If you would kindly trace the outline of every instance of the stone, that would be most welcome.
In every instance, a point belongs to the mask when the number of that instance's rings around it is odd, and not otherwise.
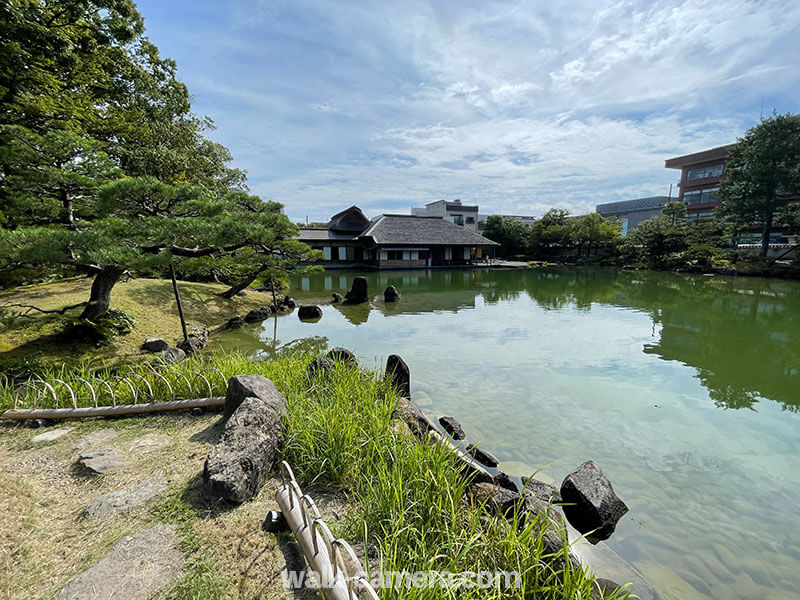
[[[631,597],[631,593],[626,590],[622,590],[620,585],[611,580],[605,578],[597,577],[594,580],[590,596],[590,600],[601,600],[610,597],[616,592],[616,597],[620,600],[625,600]]]
[[[133,487],[120,489],[99,497],[90,502],[85,511],[87,515],[97,518],[107,518],[141,505],[167,489],[166,481],[163,474],[159,474],[144,481]]]
[[[282,444],[281,420],[287,408],[282,394],[279,398],[263,399],[252,397],[244,400],[226,422],[219,442],[211,449],[204,466],[203,485],[206,495],[213,500],[220,500],[228,504],[238,505],[252,498],[258,493],[279,457],[278,453]]]
[[[263,306],[262,307],[249,311],[244,317],[244,322],[260,322],[266,320],[270,316],[271,312],[269,307]]]
[[[142,454],[149,453],[169,445],[174,441],[169,435],[157,433],[149,433],[134,439],[130,444],[129,449],[130,453],[138,453]]]
[[[245,322],[244,317],[240,316],[236,316],[231,318],[225,323],[224,328],[229,329],[241,327]]]
[[[344,299],[342,295],[339,293],[333,293],[332,296],[332,302],[333,304],[342,303]]]
[[[345,295],[344,300],[345,304],[356,304],[366,302],[369,300],[367,279],[362,276],[354,278],[351,288]]]
[[[488,467],[496,467],[499,463],[498,459],[488,452],[480,448],[475,443],[467,448],[467,452],[479,462]]]
[[[627,506],[615,493],[611,484],[594,461],[587,461],[564,478],[560,490],[562,500],[565,504],[563,508],[568,521],[581,533],[592,532],[591,537],[600,540],[607,539],[614,532],[617,522],[628,510]]]
[[[544,502],[561,503],[562,499],[558,490],[555,486],[531,477],[522,477],[523,487],[523,494],[531,495]]]
[[[394,285],[389,285],[384,291],[384,302],[394,302],[400,299],[400,295]]]
[[[134,536],[121,538],[98,563],[69,582],[58,594],[58,600],[98,600],[110,598],[117,600],[131,600],[150,597],[159,589],[183,575],[184,557],[178,548],[179,538],[173,525],[159,524]]]
[[[509,490],[503,488],[493,483],[483,482],[478,482],[473,484],[468,488],[468,492],[473,503],[479,504],[483,503],[485,508],[490,512],[505,511],[504,507],[510,505],[519,500],[519,495]]]
[[[35,444],[55,441],[68,433],[74,429],[73,427],[61,427],[33,436],[30,441]]]
[[[206,340],[194,335],[189,335],[188,337],[177,344],[177,348],[184,351],[185,355],[190,355],[200,351],[206,345]]]
[[[519,491],[518,487],[511,477],[506,473],[499,471],[494,477],[493,479],[496,484],[502,488],[516,493]]]
[[[78,460],[78,463],[88,470],[96,474],[103,474],[108,471],[121,468],[126,465],[124,455],[113,449],[108,448],[81,455]]]
[[[283,402],[283,396],[277,389],[272,381],[263,376],[257,375],[238,375],[230,378],[229,380],[224,403],[224,413],[226,420],[233,414],[246,398],[254,397],[269,402]]]
[[[110,428],[103,428],[81,436],[75,444],[74,448],[79,449],[83,449],[104,444],[117,436],[118,432],[114,429]]]
[[[406,423],[413,433],[419,438],[423,438],[433,427],[421,410],[408,400],[404,398],[399,398],[395,406],[393,416]]]
[[[455,440],[463,440],[466,436],[459,422],[454,417],[448,416],[443,416],[439,418],[439,422],[443,429]]]
[[[348,349],[341,347],[335,347],[327,353],[326,357],[336,362],[343,362],[350,365],[357,366],[357,360],[354,354]]]
[[[429,394],[423,391],[419,390],[413,390],[411,399],[414,403],[421,408],[425,409],[429,409],[433,408],[433,401]]]
[[[296,307],[296,303],[294,299],[290,296],[285,296],[283,299],[282,304],[288,308],[290,309],[294,309]]]
[[[410,387],[410,376],[409,367],[399,355],[392,354],[388,357],[385,372],[388,377],[400,396],[404,398],[411,398]]]
[[[169,348],[159,353],[157,361],[165,365],[179,363],[186,359],[186,353],[183,349],[177,348]]]
[[[300,320],[311,320],[315,321],[321,319],[323,315],[323,311],[319,306],[313,305],[301,305],[298,310],[298,316]]]
[[[307,375],[311,378],[323,377],[326,376],[335,369],[335,362],[331,359],[326,357],[322,357],[316,359],[309,364],[306,369]]]
[[[141,346],[141,350],[149,352],[160,352],[169,348],[169,344],[162,338],[154,337],[147,337]]]

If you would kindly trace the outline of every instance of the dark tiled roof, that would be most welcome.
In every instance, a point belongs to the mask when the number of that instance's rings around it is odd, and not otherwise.
[[[301,241],[306,242],[313,241],[336,240],[354,240],[358,238],[359,234],[357,233],[351,234],[335,232],[328,229],[318,228],[301,228],[297,237]]]
[[[354,205],[332,216],[326,227],[331,230],[355,234],[357,234],[367,228],[369,221],[363,213],[357,206]]]
[[[494,246],[498,244],[463,227],[437,217],[425,217],[402,215],[383,215],[376,221],[363,233],[361,237],[372,237],[378,245],[423,245],[427,246],[446,245]]]
[[[642,210],[650,210],[664,207],[669,201],[669,197],[661,196],[642,198],[631,200],[600,204],[596,206],[596,212],[603,214],[615,214],[621,212],[628,212]]]

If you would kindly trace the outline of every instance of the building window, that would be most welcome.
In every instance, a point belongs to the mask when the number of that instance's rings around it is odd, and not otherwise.
[[[719,188],[715,188],[702,190],[695,190],[684,192],[683,197],[683,201],[686,205],[690,205],[716,202],[715,194]]]
[[[343,261],[347,259],[347,248],[345,247],[339,247],[338,250],[338,258]]]
[[[723,164],[718,164],[716,165],[706,166],[688,170],[686,178],[688,180],[699,179],[722,176],[724,168]]]
[[[464,224],[463,215],[454,215],[453,218],[453,223],[457,225],[463,226]]]
[[[448,261],[452,260],[452,248],[448,246],[449,247],[445,247],[445,260]]]
[[[323,247],[324,260],[329,261],[331,260],[331,255],[332,257],[331,251],[331,247]]]
[[[403,251],[401,250],[388,250],[387,255],[388,253],[388,260],[403,260]]]
[[[473,225],[475,222],[475,218],[470,216],[467,216],[465,221],[467,225]]]

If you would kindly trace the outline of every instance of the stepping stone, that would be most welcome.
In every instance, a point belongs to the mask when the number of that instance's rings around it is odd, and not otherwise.
[[[150,597],[155,591],[180,577],[183,573],[184,557],[178,549],[178,537],[173,526],[165,524],[159,524],[134,536],[121,538],[98,563],[69,582],[56,597],[60,600],[96,600],[112,598],[116,600],[131,600]]]
[[[81,449],[106,443],[117,436],[118,432],[114,429],[110,428],[103,429],[94,431],[83,436],[76,442],[75,447],[77,449]]]
[[[38,443],[51,442],[56,440],[65,435],[74,429],[73,427],[60,427],[34,436],[31,440],[32,443]]]
[[[81,465],[97,474],[102,474],[109,470],[121,468],[126,465],[125,458],[121,453],[113,449],[105,448],[107,449],[100,450],[82,455],[78,460]]]
[[[142,482],[134,487],[117,490],[92,500],[86,508],[86,514],[93,517],[105,518],[141,505],[168,488],[163,474],[159,474]]]
[[[173,440],[169,435],[156,433],[150,433],[139,437],[133,440],[129,447],[130,453],[148,453],[162,448],[171,444]]]

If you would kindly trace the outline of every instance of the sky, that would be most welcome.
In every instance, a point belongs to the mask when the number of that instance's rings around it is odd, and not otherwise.
[[[193,111],[212,118],[218,128],[208,136],[230,148],[234,166],[246,170],[251,193],[282,203],[292,221],[326,221],[333,214],[356,203],[370,217],[383,213],[409,214],[409,208],[444,198],[479,205],[481,214],[540,215],[553,206],[579,214],[591,212],[598,203],[660,195],[677,194],[678,171],[663,168],[665,159],[730,143],[772,111],[800,113],[800,1],[715,0],[609,2],[448,0],[384,2],[308,0],[139,0],[149,38],[178,65],[178,75],[193,95]]]

